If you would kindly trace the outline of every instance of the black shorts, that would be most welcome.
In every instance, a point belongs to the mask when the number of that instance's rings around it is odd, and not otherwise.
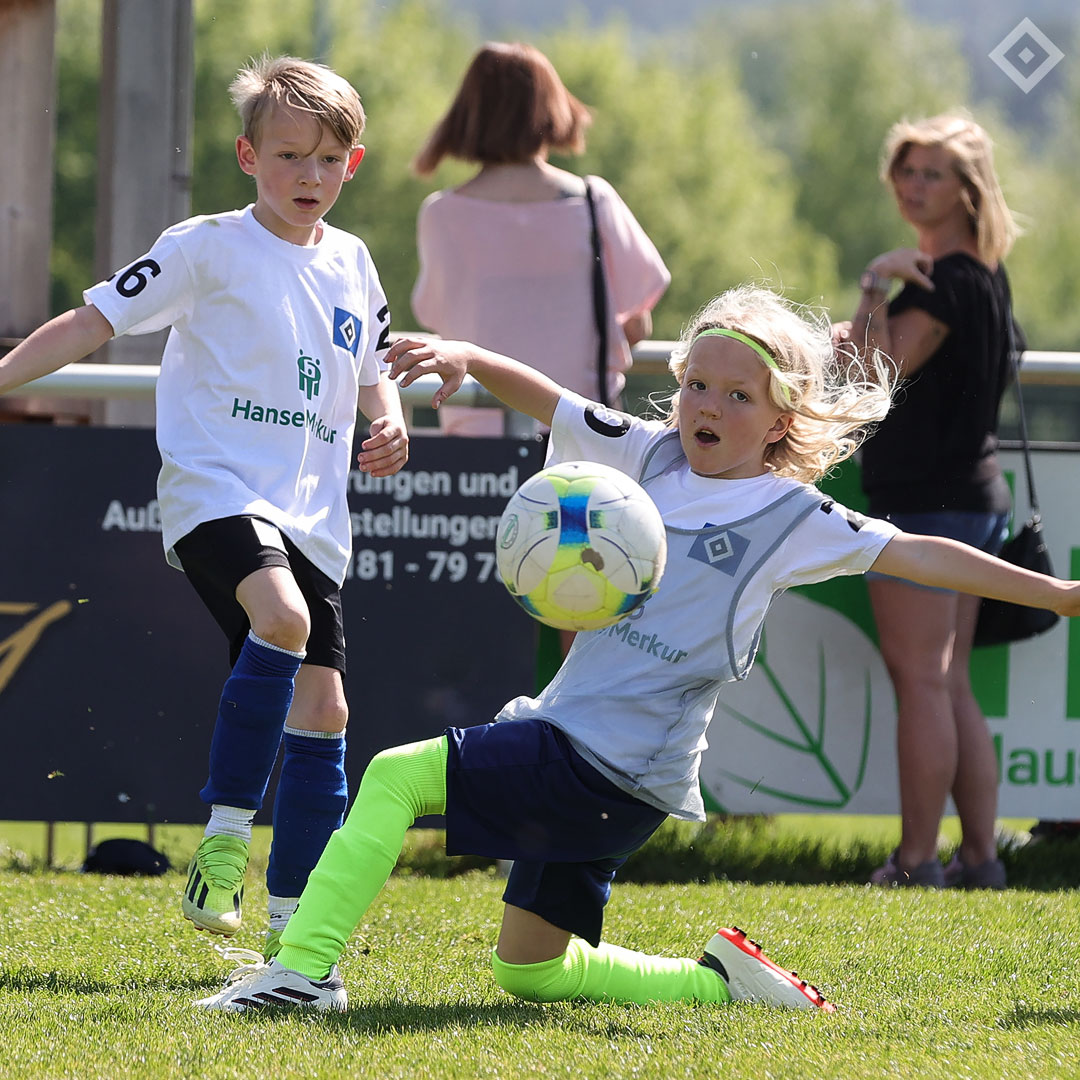
[[[230,662],[235,665],[250,628],[246,613],[236,598],[236,589],[242,580],[259,569],[277,566],[290,570],[308,606],[311,628],[303,663],[333,668],[345,674],[345,644],[340,592],[336,582],[313,565],[279,529],[262,519],[251,516],[235,516],[202,523],[174,544],[174,549],[188,579],[215,620],[225,633],[230,643]]]

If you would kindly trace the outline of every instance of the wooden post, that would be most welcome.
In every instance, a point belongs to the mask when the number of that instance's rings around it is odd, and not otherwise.
[[[191,0],[105,0],[103,10],[103,37],[99,140],[98,209],[95,266],[99,279],[104,279],[149,248],[162,230],[190,215],[190,169],[193,116],[193,24]],[[109,363],[158,364],[166,333],[159,334],[117,338],[103,350]],[[97,406],[99,419],[110,425],[153,426],[153,402],[109,401]]]
[[[55,66],[54,62],[55,0],[22,0],[18,3],[0,3],[0,140],[0,258],[0,338],[12,343],[28,335],[48,318],[49,310],[49,268],[52,228],[53,156],[55,137]],[[36,399],[0,399],[0,413],[7,417],[53,414],[57,403]]]

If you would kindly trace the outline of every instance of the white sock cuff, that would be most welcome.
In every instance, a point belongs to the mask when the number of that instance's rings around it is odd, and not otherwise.
[[[277,646],[261,638],[249,629],[247,636],[256,643],[265,648],[285,654],[302,660],[306,655],[306,651],[301,651],[297,652]]]
[[[245,808],[240,808],[214,803],[211,807],[211,816],[204,832],[205,836],[218,835],[231,835],[246,840],[250,840],[252,833],[252,823],[257,811]]]
[[[282,733],[298,736],[324,740],[343,740],[345,736],[344,731],[338,732],[331,732],[317,731],[297,728],[286,725]]]
[[[299,903],[299,897],[280,897],[269,894],[268,902],[269,930],[274,931],[279,931],[284,929]]]

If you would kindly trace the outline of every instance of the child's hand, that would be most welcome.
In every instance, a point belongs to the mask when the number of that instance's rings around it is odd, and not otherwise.
[[[476,348],[468,343],[440,340],[422,340],[403,338],[395,342],[385,358],[390,364],[390,378],[399,380],[402,387],[408,386],[419,377],[426,374],[437,374],[443,379],[443,385],[433,396],[431,406],[436,409],[460,387],[468,370],[468,360]]]
[[[362,451],[357,455],[358,469],[374,476],[389,476],[400,470],[408,460],[409,452],[409,437],[405,427],[399,418],[384,416],[373,421],[370,426],[370,437],[361,443]]]

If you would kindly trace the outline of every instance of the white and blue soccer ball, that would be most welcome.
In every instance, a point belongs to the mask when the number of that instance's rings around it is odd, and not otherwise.
[[[543,623],[563,630],[593,630],[611,625],[639,606],[659,587],[666,560],[666,534],[661,515],[648,494],[633,479],[615,468],[592,462],[571,462],[548,467],[527,479],[509,501],[501,517],[496,544],[497,567],[504,584],[520,606]]]

